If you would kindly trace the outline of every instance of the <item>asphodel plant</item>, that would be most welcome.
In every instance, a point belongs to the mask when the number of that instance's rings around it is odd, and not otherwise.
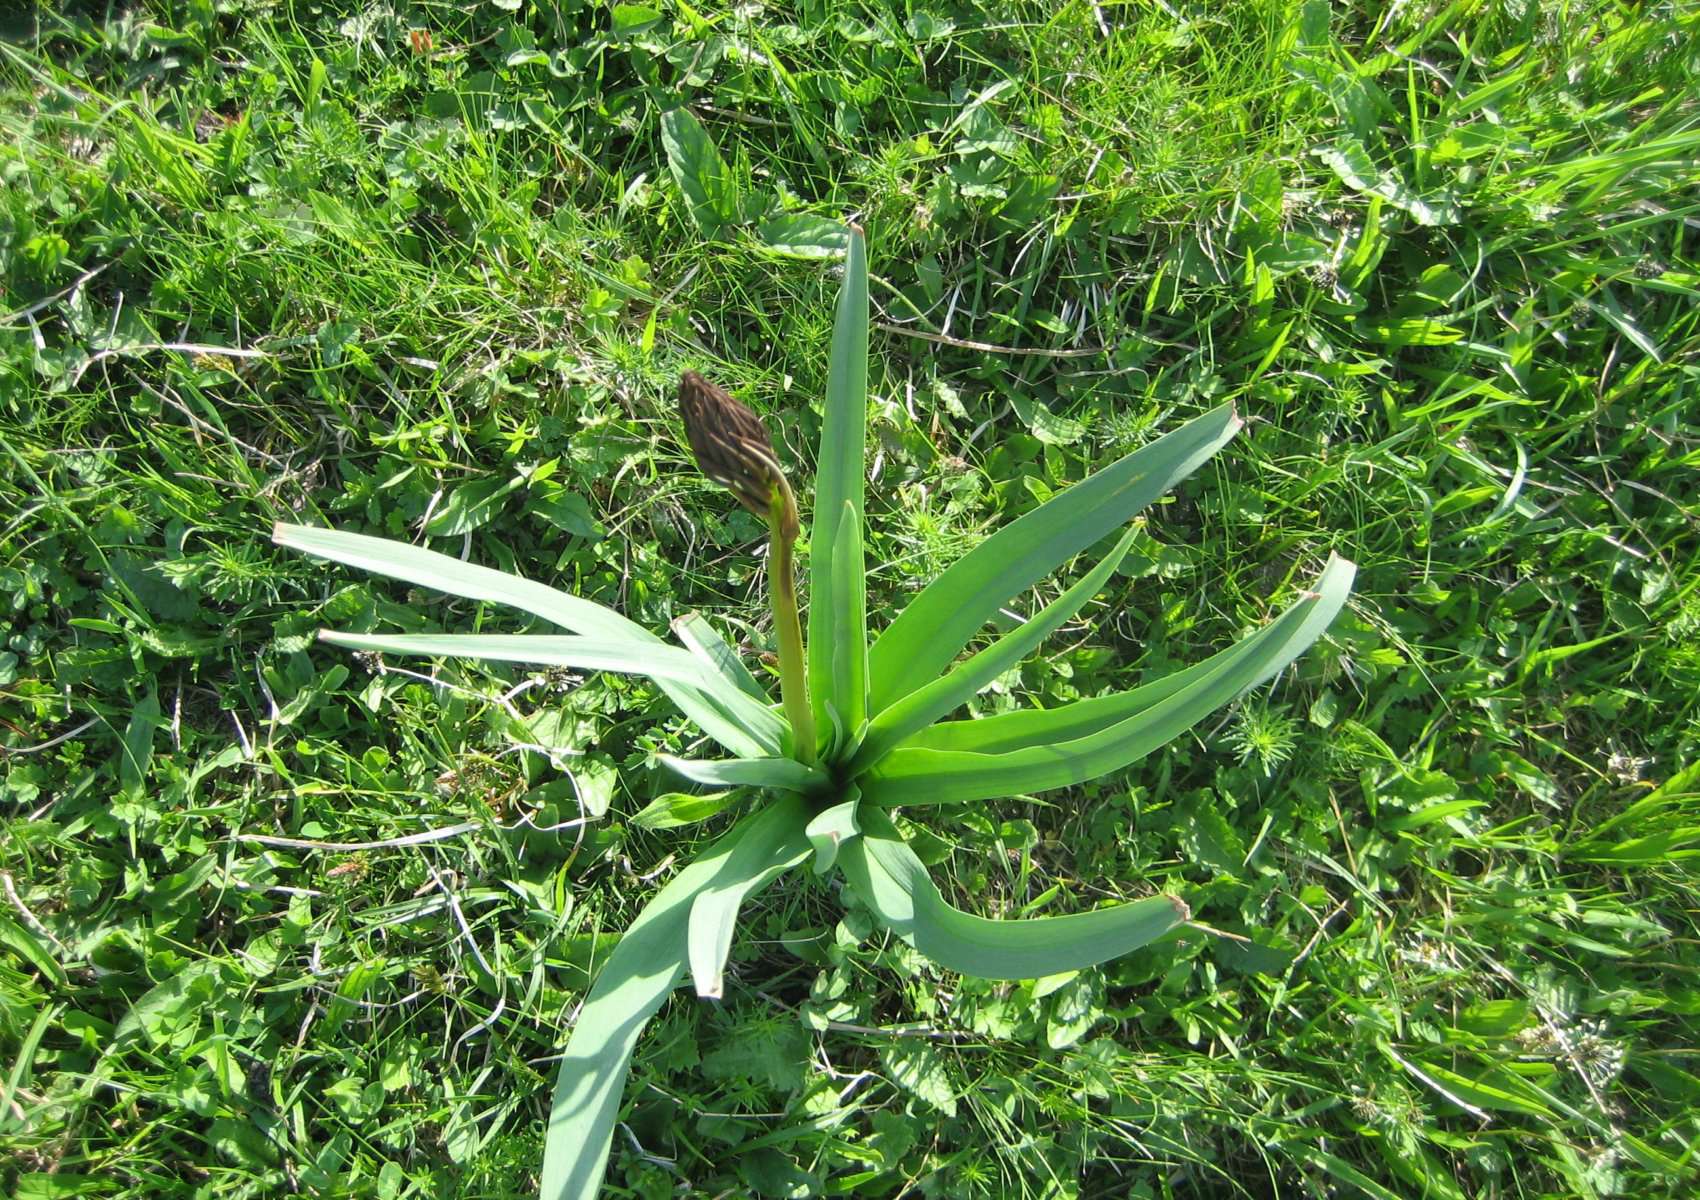
[[[653,896],[602,966],[571,1025],[552,1102],[541,1181],[544,1200],[589,1200],[600,1186],[633,1049],[643,1027],[687,974],[700,997],[718,997],[740,905],[782,874],[810,862],[815,873],[835,871],[886,928],[949,971],[1015,981],[1085,968],[1149,944],[1190,918],[1185,904],[1171,894],[1035,920],[989,920],[960,910],[945,899],[892,817],[899,807],[975,803],[1066,788],[1127,767],[1240,694],[1281,672],[1324,632],[1346,601],[1355,567],[1332,556],[1307,592],[1261,628],[1201,663],[1132,689],[1036,710],[971,719],[958,714],[973,696],[1026,657],[1101,591],[1132,544],[1134,515],[1217,453],[1242,426],[1231,405],[1212,410],[1069,487],[982,541],[938,576],[872,637],[866,612],[863,499],[868,339],[868,286],[863,235],[853,228],[836,316],[812,509],[806,649],[791,559],[800,527],[797,502],[762,423],[751,411],[693,373],[684,376],[680,397],[688,438],[702,470],[768,524],[772,540],[768,575],[781,680],[778,704],[709,622],[693,615],[676,622],[677,648],[601,604],[402,542],[316,528],[279,525],[274,540],[306,553],[468,599],[506,604],[571,633],[564,635],[321,635],[361,651],[474,658],[629,673],[651,678],[727,757],[664,761],[689,781],[747,792],[743,816]],[[1062,564],[1108,540],[1109,549],[1067,589],[1020,624],[964,656],[995,615]]]

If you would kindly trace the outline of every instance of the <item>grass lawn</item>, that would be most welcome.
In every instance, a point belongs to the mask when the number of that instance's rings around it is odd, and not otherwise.
[[[680,371],[698,370],[762,414],[808,510],[845,220],[868,230],[871,300],[867,611],[876,630],[965,549],[1094,469],[1229,400],[1248,428],[1159,505],[1097,601],[973,701],[979,716],[1120,691],[1203,659],[1269,619],[1335,551],[1360,565],[1350,606],[1299,663],[1128,770],[1071,790],[906,811],[906,831],[954,903],[991,917],[1054,915],[1170,891],[1196,922],[1102,968],[1010,984],[960,977],[924,961],[827,877],[793,875],[745,906],[721,1003],[676,992],[640,1041],[606,1177],[610,1197],[1691,1197],[1700,1118],[1700,9],[1680,3],[950,2],[709,6],[494,0],[91,0],[4,6],[0,42],[0,1193],[16,1197],[535,1196],[556,1057],[596,966],[653,892],[754,801],[684,804],[659,754],[711,753],[661,690],[624,676],[362,655],[315,643],[316,630],[518,632],[536,623],[273,547],[277,520],[387,535],[565,588],[657,629],[692,610],[712,619],[776,696],[764,526],[694,469],[673,397]],[[1031,613],[1097,559],[1091,553],[1010,608]]]

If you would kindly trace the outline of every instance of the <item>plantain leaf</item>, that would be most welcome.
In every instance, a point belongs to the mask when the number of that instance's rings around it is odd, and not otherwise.
[[[991,979],[1027,979],[1081,969],[1132,951],[1164,935],[1189,918],[1187,906],[1176,897],[1163,895],[1089,912],[1054,917],[998,921],[972,916],[947,904],[915,854],[883,813],[863,808],[862,836],[842,847],[837,858],[844,877],[884,924],[924,955],[950,970]]]
[[[682,828],[711,818],[741,798],[741,793],[734,791],[725,791],[707,794],[669,793],[657,797],[631,817],[631,823],[638,827],[655,831]]]
[[[523,475],[505,479],[499,478],[487,479],[461,485],[452,491],[426,524],[424,532],[431,537],[457,537],[479,529],[499,515],[506,497],[526,483]]]
[[[801,828],[803,813],[799,802],[789,798],[781,802],[791,814],[786,823],[765,827],[761,837],[746,835],[735,848],[719,878],[697,894],[691,906],[687,932],[688,963],[697,996],[717,1000],[723,995],[723,975],[742,901],[808,857],[810,845]]]
[[[815,851],[814,874],[823,875],[831,869],[842,846],[860,834],[858,811],[860,800],[860,790],[852,782],[846,789],[847,799],[822,811],[810,820],[804,834]]]
[[[1292,606],[1268,628],[1246,640],[1240,646],[1201,665],[1212,669],[1190,676],[1190,682],[1131,715],[1068,741],[1030,744],[1019,750],[990,753],[905,746],[895,749],[859,780],[866,800],[874,805],[941,803],[1036,792],[1083,782],[1126,766],[1164,744],[1255,683],[1285,668],[1323,633],[1345,603],[1356,568],[1351,562],[1332,555],[1310,595]]]
[[[869,651],[870,706],[875,715],[939,675],[1003,604],[1076,554],[1128,521],[1135,513],[1197,469],[1233,437],[1242,423],[1229,404],[1198,418],[1068,488],[983,541],[924,588],[874,642]]]
[[[737,186],[727,165],[699,120],[688,109],[678,108],[665,113],[662,118],[662,141],[672,175],[684,196],[693,219],[706,237],[717,238],[726,226],[739,224],[741,214]]]
[[[744,664],[733,647],[727,643],[706,619],[693,611],[672,621],[673,633],[688,650],[723,679],[764,705],[770,702],[759,682]]]
[[[794,258],[813,259],[838,259],[846,254],[851,233],[843,224],[825,217],[807,214],[786,214],[763,222],[757,229],[758,238],[774,253]]]
[[[795,792],[811,791],[825,786],[828,778],[821,770],[792,759],[778,756],[747,759],[715,760],[691,760],[660,754],[660,762],[692,782],[721,787],[751,786]]]
[[[689,916],[696,897],[708,888],[732,883],[731,859],[746,838],[768,845],[798,826],[805,811],[801,800],[786,798],[774,802],[747,817],[663,888],[634,920],[603,967],[578,1014],[560,1062],[547,1130],[540,1193],[544,1200],[595,1200],[605,1168],[612,1131],[634,1044],[646,1024],[684,974]]]
[[[533,581],[506,574],[402,542],[328,529],[280,524],[273,528],[274,543],[349,566],[465,598],[508,605],[575,632],[603,640],[662,646],[661,638],[608,608]],[[733,754],[748,757],[780,753],[786,727],[777,715],[732,688],[723,689],[659,678],[656,683],[697,725]]]
[[[868,768],[904,739],[919,732],[967,702],[983,688],[1017,664],[1099,592],[1125,556],[1138,530],[1130,529],[1096,567],[1044,609],[946,675],[909,693],[873,718],[851,768],[854,774]]]
[[[864,676],[842,678],[834,671],[834,649],[843,641],[852,647],[867,644],[865,617],[858,605],[839,609],[833,602],[835,561],[844,558],[842,569],[861,582],[866,571],[859,557],[863,501],[868,360],[868,286],[865,239],[861,230],[852,226],[834,326],[815,488],[815,504],[810,542],[810,606],[808,620],[808,681],[818,729],[825,731],[841,725],[849,735],[860,725],[865,707],[860,690]],[[853,525],[843,526],[846,505],[856,514]]]

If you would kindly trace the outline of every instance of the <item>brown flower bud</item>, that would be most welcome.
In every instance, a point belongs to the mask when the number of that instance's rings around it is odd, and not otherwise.
[[[793,534],[797,523],[794,499],[773,450],[768,431],[753,411],[695,372],[687,370],[681,375],[678,396],[689,442],[700,470],[710,479],[727,487],[745,508],[765,521],[770,519],[775,495],[783,502],[782,523]]]

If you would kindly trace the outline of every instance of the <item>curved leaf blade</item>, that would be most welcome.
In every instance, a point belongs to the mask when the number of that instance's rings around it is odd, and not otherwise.
[[[600,604],[524,579],[407,543],[339,530],[279,523],[272,530],[275,544],[367,571],[465,598],[509,605],[576,632],[612,639],[623,638],[660,641],[641,626]]]
[[[603,639],[665,645],[660,638],[611,609],[550,587],[403,542],[337,530],[280,523],[273,528],[274,543],[348,566],[464,598],[507,605],[574,632]],[[743,756],[780,753],[786,728],[777,715],[729,689],[723,692],[674,680],[657,680],[657,684],[697,725],[732,753]]]
[[[853,692],[854,681],[838,678],[834,671],[834,648],[842,641],[867,646],[865,622],[848,604],[842,612],[833,602],[835,561],[859,551],[864,489],[868,359],[868,284],[865,238],[860,228],[851,225],[844,276],[835,317],[816,479],[814,511],[810,542],[810,604],[808,620],[808,681],[818,730],[834,728],[828,708],[836,710],[842,724],[852,730],[860,724],[861,700]],[[854,545],[839,536],[846,504],[855,512]],[[865,575],[864,565],[859,561],[844,563],[857,580]]]
[[[1035,745],[1009,752],[985,753],[899,746],[859,781],[868,803],[885,806],[952,802],[1031,793],[1076,784],[1124,767],[1164,744],[1254,684],[1284,669],[1320,637],[1346,602],[1355,570],[1353,563],[1334,556],[1316,581],[1315,591],[1283,613],[1270,627],[1246,640],[1255,644],[1251,653],[1219,656],[1203,665],[1214,668],[1133,715],[1073,740]]]
[[[851,770],[865,770],[907,737],[920,732],[970,700],[978,692],[1021,661],[1046,638],[1098,594],[1130,548],[1136,529],[1129,529],[1112,550],[1091,571],[1040,612],[944,676],[915,690],[874,716]]]
[[[449,634],[367,635],[324,629],[319,633],[322,641],[352,649],[384,653],[467,658],[614,672],[699,684],[704,674],[701,664],[687,652],[659,644],[608,641],[580,636]]]
[[[814,852],[814,874],[825,875],[835,863],[840,848],[861,833],[858,811],[860,802],[860,790],[852,783],[847,790],[847,799],[822,811],[811,819],[805,829],[805,835]]]
[[[1000,606],[1064,562],[1128,521],[1134,514],[1198,468],[1231,439],[1243,424],[1230,405],[1224,404],[1064,490],[980,543],[925,587],[869,648],[870,711],[878,713],[939,675]]]
[[[1197,683],[1256,656],[1265,666],[1246,686],[1246,691],[1266,681],[1289,663],[1279,658],[1265,659],[1259,657],[1265,644],[1283,634],[1283,627],[1274,621],[1203,661],[1129,690],[1068,703],[1052,709],[1024,709],[982,718],[939,722],[905,739],[899,748],[998,753],[1080,739],[1148,710]]]
[[[605,1169],[610,1140],[636,1039],[686,971],[688,917],[696,896],[707,888],[730,881],[729,862],[744,838],[766,841],[778,830],[793,829],[802,821],[803,802],[784,798],[743,819],[703,855],[662,888],[628,928],[598,976],[578,1014],[560,1062],[547,1131],[540,1193],[544,1200],[595,1200]]]
[[[914,853],[883,814],[865,812],[862,837],[840,849],[839,864],[847,880],[885,925],[926,956],[950,970],[991,979],[1030,979],[1095,965],[1142,947],[1176,928],[1191,916],[1185,904],[1177,897],[1162,895],[1083,913],[1031,919],[991,920],[966,913],[947,903]]]
[[[729,955],[739,910],[744,900],[808,857],[811,848],[799,825],[803,816],[799,808],[795,819],[788,824],[776,822],[744,836],[736,846],[719,878],[697,894],[691,906],[687,930],[688,964],[697,996],[716,1000],[723,996],[725,964]]]

